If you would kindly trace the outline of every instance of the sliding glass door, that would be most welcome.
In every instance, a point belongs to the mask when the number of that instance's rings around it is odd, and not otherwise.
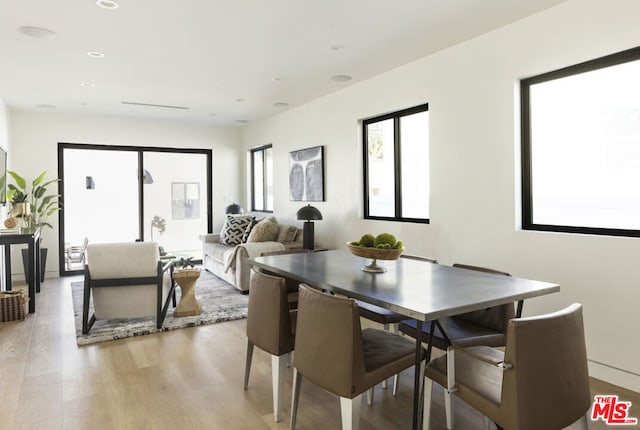
[[[59,176],[62,180],[61,199],[63,206],[60,217],[60,275],[73,274],[83,270],[83,262],[77,258],[78,247],[88,239],[89,243],[124,242],[140,240],[157,242],[166,254],[178,257],[200,257],[201,246],[198,235],[211,231],[211,150],[87,145],[59,143]]]

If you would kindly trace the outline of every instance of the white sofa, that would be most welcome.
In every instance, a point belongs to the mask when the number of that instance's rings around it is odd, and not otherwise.
[[[227,245],[220,243],[220,234],[208,234],[199,236],[203,243],[203,267],[233,285],[241,291],[246,293],[249,291],[250,279],[250,266],[247,260],[253,257],[257,257],[267,252],[301,249],[303,245],[303,235],[302,230],[298,228],[295,240],[286,242],[270,241],[244,243],[237,245]],[[282,227],[291,227],[284,224]]]

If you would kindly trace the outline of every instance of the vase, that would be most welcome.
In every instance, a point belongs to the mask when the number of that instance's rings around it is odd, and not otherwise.
[[[17,217],[23,217],[30,216],[31,214],[31,207],[30,203],[26,202],[14,202],[11,206],[11,212],[12,216]]]

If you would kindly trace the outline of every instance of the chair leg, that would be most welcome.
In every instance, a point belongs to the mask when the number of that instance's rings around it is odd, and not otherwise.
[[[394,377],[393,382],[392,395],[396,397],[397,391],[399,380],[399,375],[401,374],[395,374]]]
[[[292,400],[291,412],[290,423],[290,430],[295,430],[297,414],[298,403],[302,378],[302,376],[294,366],[293,373]]]
[[[367,391],[367,404],[370,406],[372,406],[373,400],[374,391],[373,387],[368,390]]]
[[[341,410],[342,426],[342,430],[358,430],[359,426],[361,399],[362,395],[361,394],[352,399],[340,397]]]
[[[282,397],[285,379],[285,373],[288,361],[289,361],[289,354],[285,354],[280,356],[272,356],[272,384],[273,400],[274,422],[280,422],[281,420],[280,413],[282,401]]]
[[[251,342],[247,340],[246,362],[245,367],[244,389],[245,390],[248,388],[248,384],[250,371],[252,360],[253,350],[254,346]]]
[[[424,381],[424,393],[423,416],[423,430],[430,430],[431,403],[433,382],[431,379],[427,378]]]
[[[445,387],[444,394],[446,418],[447,429],[453,429],[454,423],[454,419],[452,397],[452,393],[456,391],[455,384],[455,365],[454,352],[452,348],[448,348],[447,353],[447,387]]]

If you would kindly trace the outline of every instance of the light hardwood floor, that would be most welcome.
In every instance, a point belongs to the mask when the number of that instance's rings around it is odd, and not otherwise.
[[[276,424],[272,420],[270,357],[262,351],[255,351],[249,389],[242,390],[246,342],[244,320],[235,321],[80,347],[76,346],[72,304],[69,285],[72,278],[46,279],[37,298],[37,311],[22,322],[0,324],[0,429],[172,429],[287,429],[290,407],[291,372],[287,374],[283,422]],[[392,397],[390,391],[376,387],[373,407],[362,405],[360,429],[365,430],[411,429],[412,388],[413,372],[403,372],[398,397]],[[339,403],[336,397],[305,381],[302,388],[298,417],[298,429],[340,429]],[[633,402],[631,416],[640,417],[640,395],[593,380],[593,394],[618,394],[622,399]],[[482,429],[482,416],[458,400],[456,404],[456,429]],[[436,387],[433,426],[434,430],[445,429],[441,389]],[[590,424],[591,429],[613,428],[599,422]]]

